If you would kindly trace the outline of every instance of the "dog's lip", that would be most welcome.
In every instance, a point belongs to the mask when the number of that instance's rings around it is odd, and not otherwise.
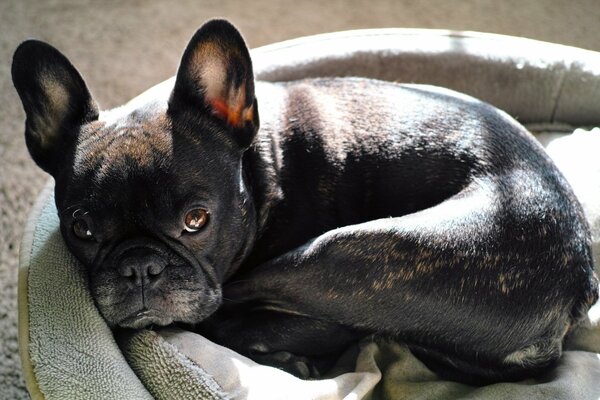
[[[165,325],[164,321],[164,317],[158,311],[150,309],[144,308],[131,314],[120,321],[117,325],[122,327],[129,328],[138,329],[146,327],[153,324]]]

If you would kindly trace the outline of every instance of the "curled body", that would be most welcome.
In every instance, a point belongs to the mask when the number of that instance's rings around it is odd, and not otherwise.
[[[201,27],[186,47],[172,90],[101,114],[83,80],[63,54],[43,42],[27,41],[15,51],[12,75],[27,114],[25,138],[33,160],[56,179],[55,196],[65,242],[88,272],[90,291],[106,322],[115,329],[181,323],[193,326],[211,338],[259,361],[308,377],[324,372],[332,359],[350,343],[372,334],[403,340],[436,371],[453,378],[474,383],[522,378],[551,367],[561,354],[563,340],[597,299],[598,290],[590,247],[591,238],[582,210],[567,182],[531,135],[510,116],[476,99],[444,89],[355,78],[328,78],[276,83],[254,82],[249,52],[238,31],[226,21],[214,20]]]

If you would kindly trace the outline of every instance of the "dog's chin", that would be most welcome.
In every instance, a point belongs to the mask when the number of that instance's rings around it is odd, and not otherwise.
[[[180,313],[172,314],[165,310],[149,308],[145,307],[131,313],[126,316],[119,319],[113,318],[112,320],[105,317],[105,320],[112,329],[120,328],[137,329],[143,329],[152,326],[167,326],[175,323],[187,325],[196,325],[214,313],[219,306],[220,302],[215,302],[200,310],[196,310],[192,313]]]

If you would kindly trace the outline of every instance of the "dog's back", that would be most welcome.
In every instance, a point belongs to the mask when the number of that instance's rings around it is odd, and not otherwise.
[[[468,371],[486,379],[518,377],[525,369],[543,368],[559,358],[563,338],[573,324],[583,317],[597,296],[588,229],[580,207],[569,186],[535,139],[506,114],[473,98],[442,89],[415,85],[398,85],[362,79],[320,79],[283,84],[285,90],[266,84],[265,94],[273,90],[281,94],[279,107],[261,107],[262,129],[256,142],[258,153],[273,161],[269,193],[280,193],[266,203],[269,210],[247,269],[280,255],[338,227],[350,227],[336,237],[335,253],[328,265],[338,274],[345,274],[347,283],[339,302],[332,295],[320,302],[318,295],[306,303],[296,298],[285,306],[305,314],[323,316],[344,324],[399,336],[411,343],[414,350],[432,362]],[[327,291],[330,285],[312,281],[308,274],[297,270],[292,280],[273,277],[285,293],[302,290],[310,280],[311,292]],[[378,220],[400,235],[375,238],[351,227]],[[359,264],[365,259],[386,264],[386,277],[353,281],[353,269],[368,277],[370,266]],[[348,297],[358,297],[363,304],[349,306]],[[320,273],[324,283],[331,279],[329,272]],[[261,100],[261,84],[256,95]]]

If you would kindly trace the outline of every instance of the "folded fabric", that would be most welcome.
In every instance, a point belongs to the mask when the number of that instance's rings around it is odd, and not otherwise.
[[[332,400],[369,399],[373,400],[420,399],[483,399],[532,399],[600,399],[600,386],[597,381],[600,374],[600,361],[596,353],[570,350],[565,352],[557,368],[542,378],[512,383],[501,383],[480,387],[473,387],[455,382],[441,380],[412,354],[403,344],[391,342],[378,343],[367,341],[347,352],[346,359],[340,360],[338,369],[353,370],[328,379],[304,381],[274,368],[259,365],[248,359],[190,332],[171,329],[157,332],[142,331],[124,340],[123,348],[128,361],[156,399],[203,399],[224,398],[258,400]],[[206,374],[210,375],[219,386],[210,393],[206,392]]]
[[[66,249],[59,232],[52,183],[48,184],[32,213],[21,247],[21,265],[19,273],[19,322],[20,352],[27,386],[33,398],[60,399],[209,399],[232,398],[267,399],[395,399],[514,398],[598,399],[600,395],[600,333],[593,323],[577,335],[556,369],[541,379],[514,383],[502,383],[477,388],[441,380],[414,357],[401,343],[364,341],[343,355],[329,379],[302,381],[276,369],[259,365],[192,332],[173,329],[127,332],[115,338],[96,309],[86,286],[85,271]],[[582,126],[589,124],[600,125],[600,72],[594,66],[600,65],[600,55],[593,52],[523,39],[481,34],[459,34],[441,31],[390,29],[346,32],[299,39],[252,50],[257,78],[267,80],[287,80],[310,76],[353,75],[400,81],[433,83],[469,93],[504,108],[524,122],[549,125],[553,129],[564,129],[556,121]],[[598,241],[600,165],[595,156],[599,129],[560,137],[549,145],[548,150],[572,184],[583,204]],[[170,79],[132,101],[131,107],[150,97],[167,94],[173,84]]]

